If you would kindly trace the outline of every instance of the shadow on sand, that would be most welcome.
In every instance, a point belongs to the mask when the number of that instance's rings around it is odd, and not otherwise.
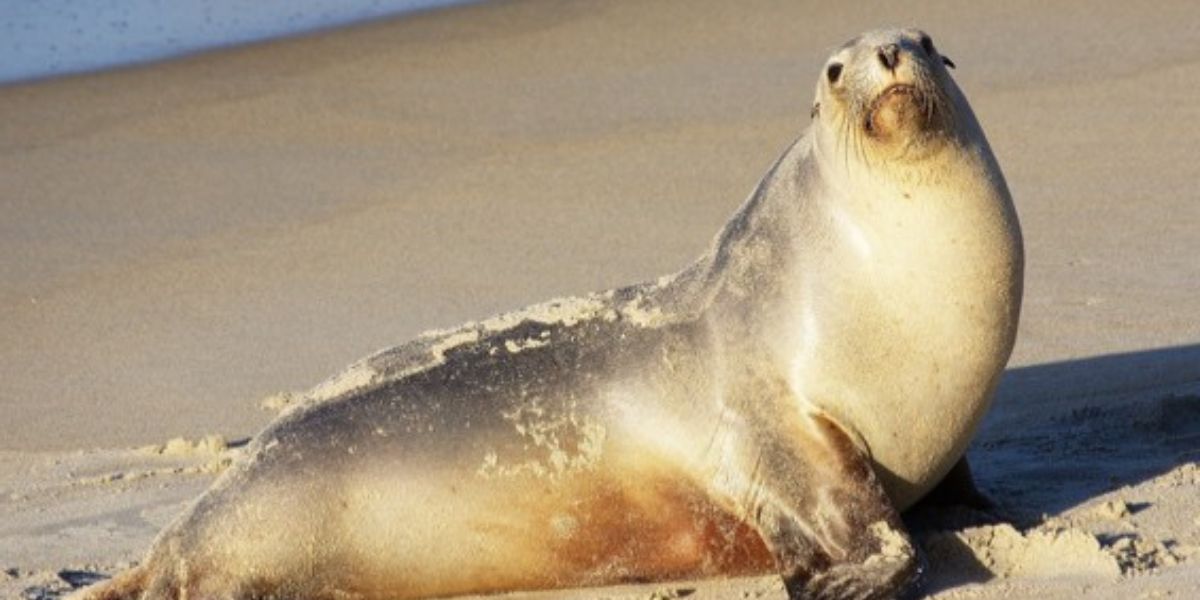
[[[1200,460],[1200,344],[1196,344],[1014,368],[1005,373],[995,404],[969,454],[981,486],[1018,516],[1033,517],[1061,512],[1115,488],[1151,479],[1185,462]]]
[[[1017,528],[1033,527],[1047,515],[1055,515],[1115,489],[1152,479],[1182,464],[1200,460],[1200,344],[1087,358],[1015,368],[1006,371],[993,407],[968,454],[978,484],[998,505],[1002,518],[964,508],[919,504],[905,516],[919,540],[939,531],[1010,519]],[[962,546],[948,554],[954,565],[938,564],[926,593],[993,578],[960,539],[942,536],[940,543]],[[1129,509],[1136,511],[1147,507],[1133,502]]]

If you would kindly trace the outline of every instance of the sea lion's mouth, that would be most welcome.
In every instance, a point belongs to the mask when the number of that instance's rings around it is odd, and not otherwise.
[[[932,120],[933,106],[927,94],[913,84],[898,83],[885,88],[870,104],[864,120],[864,130],[870,137],[881,138],[887,137],[898,130],[909,127],[919,130]]]
[[[884,100],[892,96],[899,95],[915,96],[918,92],[916,86],[909,84],[897,83],[885,88],[876,99],[876,103]]]

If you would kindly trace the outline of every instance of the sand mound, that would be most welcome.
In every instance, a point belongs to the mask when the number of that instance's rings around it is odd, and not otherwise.
[[[1053,577],[1067,575],[1090,575],[1117,578],[1123,571],[1116,558],[1104,548],[1095,536],[1078,529],[1039,528],[1024,534],[1009,524],[996,524],[933,534],[923,541],[929,562],[938,566],[939,571],[956,572],[973,580],[989,579],[993,577]]]
[[[146,446],[139,449],[141,453],[168,456],[184,456],[217,455],[227,450],[229,446],[222,435],[212,434],[192,441],[181,437],[173,438],[162,444]]]

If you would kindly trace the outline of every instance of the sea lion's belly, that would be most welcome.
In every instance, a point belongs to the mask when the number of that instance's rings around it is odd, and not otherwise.
[[[733,509],[718,502],[697,462],[711,433],[713,384],[703,328],[687,324],[656,330],[609,325],[594,334],[571,336],[568,343],[526,347],[498,361],[490,348],[468,349],[439,367],[372,390],[318,404],[289,417],[262,438],[257,473],[321,472],[331,480],[329,513],[317,519],[336,533],[335,556],[302,558],[305,564],[349,564],[343,584],[368,597],[390,597],[399,589],[413,597],[503,589],[530,589],[770,571],[775,562],[756,532]]]
[[[496,589],[538,589],[771,571],[775,561],[756,532],[729,507],[718,502],[687,455],[706,440],[694,420],[673,418],[689,412],[679,396],[660,397],[652,378],[641,378],[628,415],[621,412],[618,386],[604,385],[566,405],[529,399],[520,411],[501,401],[491,404],[500,410],[476,410],[468,428],[465,420],[391,437],[356,437],[356,452],[348,453],[346,444],[304,460],[322,462],[337,478],[335,510],[317,520],[331,524],[338,551],[320,564],[349,564],[339,585],[370,598],[395,597],[395,590],[404,590],[404,597],[481,592]],[[413,399],[413,403],[452,402],[435,396]],[[310,439],[299,445],[310,449],[315,445]]]
[[[521,472],[500,474],[425,473],[413,484],[366,472],[349,479],[347,489],[355,491],[343,518],[356,521],[345,547],[354,551],[346,557],[361,570],[350,579],[384,596],[383,590],[406,590],[416,598],[428,593],[470,593],[502,588],[535,589],[611,584],[632,581],[770,571],[775,563],[756,532],[721,505],[687,473],[674,469],[658,469],[632,455],[621,457],[606,449],[604,460],[585,471],[559,476]]]

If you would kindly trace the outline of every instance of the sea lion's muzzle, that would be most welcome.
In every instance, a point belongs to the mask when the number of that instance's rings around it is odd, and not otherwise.
[[[933,117],[933,104],[929,94],[917,85],[905,83],[897,83],[889,86],[876,96],[870,105],[863,123],[864,130],[870,137],[883,140],[903,131],[920,131],[926,129]]]
[[[867,136],[881,142],[901,139],[909,135],[924,132],[937,127],[942,98],[938,89],[937,56],[930,44],[903,41],[880,44],[874,48],[874,59],[869,63],[876,91],[866,103],[861,125]]]

